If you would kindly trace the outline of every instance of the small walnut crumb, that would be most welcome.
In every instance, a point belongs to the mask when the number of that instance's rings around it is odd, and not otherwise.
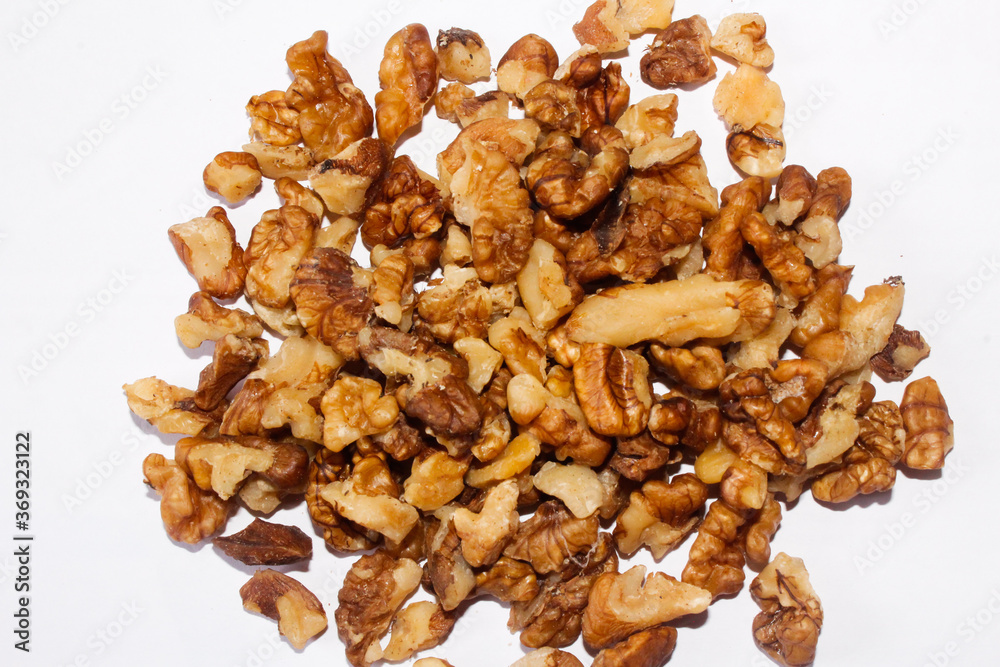
[[[224,152],[217,155],[205,168],[203,174],[203,180],[207,189],[222,196],[230,205],[240,202],[253,194],[260,186],[262,179],[260,168],[255,157],[247,152]]]
[[[297,650],[302,650],[308,641],[325,630],[327,626],[327,618],[321,602],[307,589],[300,583],[287,575],[270,569],[256,571],[253,576],[240,590],[244,608],[252,612],[261,614],[278,622],[279,633],[287,638]]]

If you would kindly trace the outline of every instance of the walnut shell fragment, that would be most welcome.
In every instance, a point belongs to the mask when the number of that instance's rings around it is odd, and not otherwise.
[[[258,613],[278,622],[279,633],[287,638],[297,650],[302,650],[308,641],[325,630],[328,624],[326,614],[320,601],[298,581],[280,572],[269,569],[256,571],[253,577],[240,590],[244,608],[251,612]]]

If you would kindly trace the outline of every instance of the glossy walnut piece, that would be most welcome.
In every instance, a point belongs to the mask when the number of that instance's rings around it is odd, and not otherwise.
[[[655,88],[661,89],[682,84],[699,83],[709,80],[715,75],[716,67],[711,54],[711,32],[705,19],[699,15],[675,21],[655,36],[649,51],[644,54],[640,62],[640,70],[643,81]]]
[[[553,77],[558,67],[559,59],[554,47],[544,38],[532,33],[524,36],[515,42],[500,59],[497,65],[497,85],[499,89],[520,99],[524,99],[525,95],[538,84]]]
[[[389,145],[394,146],[405,131],[419,123],[423,117],[426,104],[432,99],[438,83],[438,68],[437,57],[426,28],[420,24],[414,23],[406,26],[392,36],[386,45],[379,71],[381,91],[375,95],[375,117],[379,137]]]
[[[350,75],[340,62],[327,53],[328,34],[324,31],[317,31],[309,39],[296,43],[286,52],[286,62],[295,78],[285,94],[287,104],[298,112],[298,127],[306,148],[311,151],[313,160],[320,162],[337,154],[353,142],[371,135],[374,125],[374,115],[362,91],[354,86]]]
[[[220,299],[233,299],[241,294],[247,273],[243,250],[236,241],[235,230],[222,207],[213,207],[205,217],[195,218],[187,222],[174,225],[168,229],[168,236],[179,257],[196,280],[200,290]]]
[[[905,450],[902,461],[906,466],[915,469],[940,469],[944,464],[945,458],[954,446],[954,424],[949,414],[947,405],[935,380],[929,377],[925,377],[907,384],[900,406],[906,435]]]
[[[177,463],[155,453],[147,456],[143,463],[143,474],[147,483],[151,485],[161,497],[161,516],[168,534],[175,541],[195,544],[217,532],[223,527],[228,517],[229,504],[211,492],[202,491]]]
[[[440,78],[465,84],[470,84],[476,81],[489,78],[491,61],[490,52],[481,36],[473,31],[454,27],[448,30],[439,30],[436,42],[436,49]]]
[[[284,565],[309,559],[312,555],[312,540],[298,527],[271,523],[255,518],[253,522],[243,530],[232,535],[216,538],[212,543],[228,556],[248,565]]]

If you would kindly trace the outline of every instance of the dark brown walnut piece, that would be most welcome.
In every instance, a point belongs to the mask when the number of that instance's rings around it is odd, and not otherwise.
[[[787,165],[782,169],[775,186],[775,196],[766,206],[764,210],[765,215],[771,223],[779,222],[785,226],[789,226],[806,214],[810,208],[817,189],[816,179],[803,167],[799,165]]]
[[[735,421],[749,421],[753,426],[757,434],[772,443],[791,466],[803,466],[806,461],[806,451],[797,437],[795,426],[779,409],[772,397],[768,388],[766,369],[749,369],[729,378],[719,388],[720,406],[725,414]]]
[[[598,539],[599,519],[596,514],[583,519],[575,518],[560,501],[554,500],[541,504],[532,517],[520,525],[510,544],[504,551],[505,556],[530,563],[535,571],[541,574],[562,571],[580,555],[588,552]]]
[[[939,469],[944,466],[945,458],[954,446],[954,424],[949,414],[947,405],[935,380],[930,377],[925,377],[907,384],[900,405],[906,435],[905,450],[902,461],[908,467],[914,469]]]
[[[168,236],[178,256],[197,281],[199,289],[219,299],[233,299],[241,294],[247,274],[247,264],[244,260],[244,252],[237,242],[235,230],[222,207],[212,207],[205,216],[171,226],[168,230]]]
[[[870,364],[873,371],[882,379],[887,382],[900,381],[909,377],[916,365],[930,354],[930,347],[919,332],[908,330],[896,324],[885,348],[870,359]]]
[[[240,532],[224,537],[215,538],[212,543],[228,556],[247,565],[284,565],[310,559],[312,555],[312,540],[298,527],[271,523],[255,518],[253,522]]]
[[[705,19],[697,14],[689,18],[675,21],[655,36],[649,51],[640,60],[640,70],[643,81],[655,88],[661,89],[682,84],[699,83],[706,81],[714,76],[716,68],[711,52],[711,32]]]
[[[435,595],[445,610],[453,610],[471,595],[477,584],[476,574],[462,556],[461,542],[449,514],[440,521],[432,518],[425,532],[425,547],[426,559],[423,577],[425,584]]]
[[[213,410],[221,404],[230,390],[257,366],[259,360],[268,357],[268,344],[266,340],[242,338],[232,334],[227,334],[216,342],[211,363],[200,374],[198,387],[195,393],[194,402],[199,409],[209,411]]]
[[[817,644],[823,621],[823,610],[819,599],[809,581],[808,573],[802,560],[779,553],[751,584],[750,589],[752,597],[762,611],[755,618],[753,624],[754,640],[760,650],[777,663],[786,667],[798,667],[812,664],[815,658]]]
[[[384,656],[378,640],[388,631],[393,619],[411,593],[419,586],[422,573],[420,566],[412,560],[404,558],[394,559],[381,550],[362,557],[351,567],[338,594],[339,606],[334,614],[340,638],[346,644],[348,661],[355,667],[367,667]]]
[[[328,345],[348,359],[357,359],[357,333],[372,320],[374,313],[371,276],[350,256],[335,248],[315,248],[303,258],[296,271],[290,287],[290,291],[299,319],[313,337]]]
[[[385,48],[379,71],[380,92],[375,95],[375,118],[379,137],[392,147],[404,132],[421,121],[426,105],[434,95],[438,81],[437,57],[425,26],[415,23],[406,26],[390,37]]]
[[[229,512],[229,504],[211,492],[202,491],[177,463],[155,453],[147,456],[143,462],[143,474],[146,482],[151,485],[161,497],[161,516],[168,534],[175,541],[195,544],[219,531],[225,525]]]
[[[620,63],[609,63],[606,68],[600,70],[600,74],[594,82],[581,89],[578,96],[578,103],[583,119],[584,128],[605,125],[614,125],[621,117],[629,106],[630,89],[622,74]]]
[[[650,477],[655,471],[660,470],[669,464],[678,462],[681,458],[680,452],[673,449],[657,440],[648,432],[643,432],[635,436],[616,439],[616,447],[608,463],[609,467],[631,481],[641,482]]]
[[[251,612],[258,613],[278,622],[279,633],[287,638],[296,650],[302,650],[308,641],[325,630],[327,626],[327,617],[321,602],[302,584],[289,576],[271,569],[256,571],[253,576],[240,590],[244,608]]]
[[[595,657],[592,667],[663,667],[669,659],[676,645],[677,630],[667,625],[660,625],[636,633],[618,643],[601,650]]]
[[[762,178],[751,176],[738,183],[726,187],[722,193],[722,206],[717,217],[705,226],[703,237],[703,245],[706,252],[706,273],[720,280],[732,280],[739,276],[742,250],[744,242],[741,232],[743,221],[752,213],[760,210],[769,199],[771,190],[770,183]]]
[[[790,235],[777,226],[771,226],[760,212],[753,211],[744,218],[741,225],[741,234],[744,240],[752,246],[777,287],[796,302],[812,294],[816,289],[814,270],[809,265],[803,252],[794,243]]]
[[[789,336],[789,341],[800,347],[804,347],[817,336],[838,330],[840,326],[840,315],[841,305],[852,275],[853,267],[845,267],[832,262],[816,272],[817,290],[806,299],[799,309],[795,327]]]
[[[286,62],[295,78],[285,93],[287,105],[298,112],[298,127],[305,145],[311,152],[314,160],[320,162],[337,154],[353,142],[371,135],[374,125],[374,114],[362,91],[354,86],[350,75],[340,62],[327,53],[328,34],[324,31],[317,31],[309,39],[296,43],[286,52]]]
[[[595,581],[603,574],[618,571],[618,560],[613,540],[609,534],[602,533],[589,551],[579,555],[561,572],[553,572],[543,580],[539,594],[530,601],[512,603],[508,626],[512,632],[520,632],[520,641],[524,646],[535,648],[546,646],[557,648],[570,646],[580,635],[584,611],[588,605],[589,595]]]

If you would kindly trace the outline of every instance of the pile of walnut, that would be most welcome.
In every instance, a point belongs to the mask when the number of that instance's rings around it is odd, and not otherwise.
[[[466,84],[491,77],[490,53],[476,32],[440,31],[435,44],[421,24],[405,26],[386,45],[374,111],[318,33],[288,49],[291,86],[251,98],[252,143],[216,157],[204,172],[205,186],[235,204],[271,178],[284,206],[265,212],[242,247],[223,207],[169,229],[170,240],[199,285],[175,330],[187,348],[214,341],[214,354],[193,392],[150,377],[125,387],[130,408],[165,433],[182,433],[173,460],[151,453],[142,469],[161,497],[162,518],[172,539],[193,544],[218,533],[237,504],[267,515],[288,499],[302,498],[328,547],[338,552],[366,551],[345,577],[334,619],[352,665],[404,660],[445,640],[466,600],[487,595],[510,605],[510,627],[533,652],[517,665],[579,665],[563,648],[582,635],[598,665],[663,665],[678,637],[671,623],[743,588],[746,564],[761,572],[749,588],[763,611],[753,623],[753,638],[768,655],[787,666],[811,663],[824,614],[801,560],[769,553],[782,505],[808,487],[818,501],[838,503],[893,487],[897,467],[939,469],[953,442],[951,419],[935,382],[927,377],[907,385],[901,404],[874,400],[871,369],[887,380],[903,380],[929,351],[920,335],[896,325],[905,289],[897,277],[867,288],[861,301],[846,294],[852,268],[839,264],[838,220],[851,199],[850,177],[841,169],[782,168],[782,94],[763,71],[773,59],[759,15],[731,15],[713,36],[701,16],[671,22],[671,4],[597,0],[574,30],[584,46],[561,63],[547,40],[527,34],[496,65],[497,90],[478,96]],[[631,105],[620,65],[602,59],[648,29],[659,31],[641,63],[643,79],[658,87],[704,81],[714,75],[713,49],[740,63],[720,83],[714,105],[731,130],[727,151],[747,177],[719,192],[710,184],[696,133],[674,136],[677,96],[657,95]],[[288,575],[262,568],[240,591],[247,609],[270,616],[297,649],[327,627],[326,613],[317,598]],[[226,554],[252,565],[280,565],[311,557],[311,540],[298,529],[258,520],[244,531],[215,541]],[[437,159],[438,178],[424,173],[394,147],[434,103],[438,114],[463,128]],[[657,561],[696,532],[681,580],[636,566],[620,574],[619,559],[647,547]],[[363,267],[349,254],[359,233],[372,265]],[[403,605],[421,584],[436,600]],[[218,303],[245,295],[254,314]],[[273,355],[262,335],[266,328],[284,338]]]

